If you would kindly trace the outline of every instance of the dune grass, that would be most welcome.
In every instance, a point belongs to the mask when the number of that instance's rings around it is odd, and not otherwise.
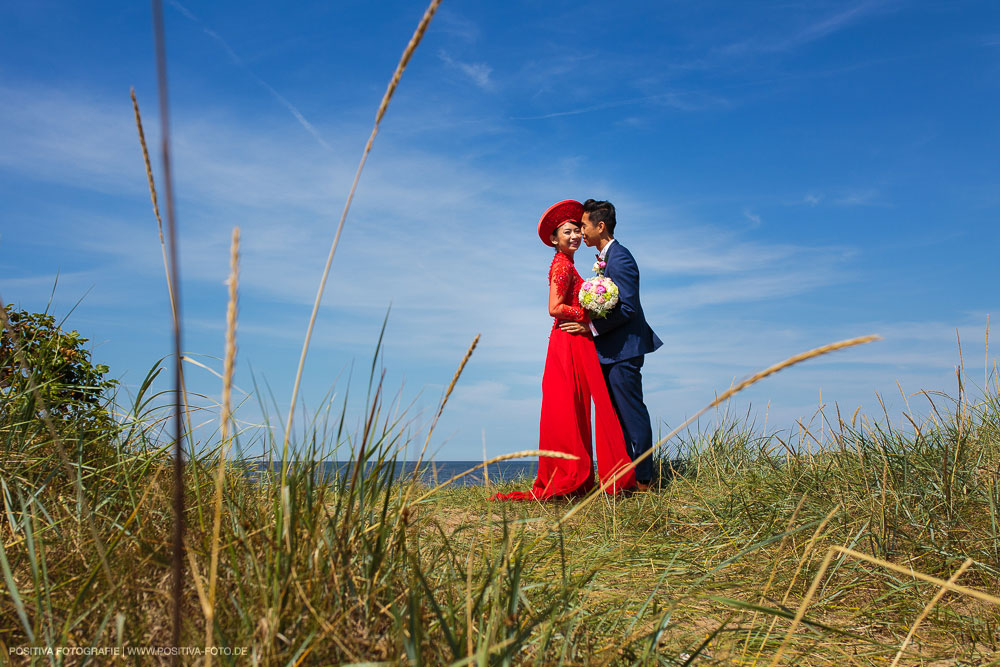
[[[999,520],[1000,402],[993,391],[978,405],[958,404],[935,395],[931,420],[902,429],[855,414],[853,422],[830,418],[822,442],[812,432],[765,433],[740,420],[722,419],[717,427],[681,435],[682,470],[665,470],[659,490],[624,498],[600,496],[593,503],[494,503],[491,493],[527,486],[529,479],[435,491],[397,476],[395,455],[425,438],[412,432],[403,409],[388,403],[373,371],[365,422],[355,433],[344,427],[344,412],[316,421],[293,449],[299,462],[289,465],[284,494],[279,475],[233,461],[222,472],[222,510],[216,541],[213,514],[221,441],[187,464],[187,570],[182,645],[232,647],[248,655],[216,656],[224,664],[323,664],[377,661],[398,664],[768,664],[782,649],[781,664],[838,665],[892,664],[917,618],[923,617],[897,664],[1000,664]],[[94,442],[59,433],[85,490],[94,525],[114,577],[110,585],[102,575],[98,549],[51,436],[31,415],[5,413],[2,428],[0,649],[30,646],[164,646],[170,644],[171,461],[158,433],[165,415],[148,410],[152,372],[118,431]],[[356,464],[341,477],[321,482],[321,464],[351,452]],[[941,586],[920,576],[946,581],[961,568],[952,590],[934,600]],[[269,458],[279,458],[283,441],[263,442]],[[208,599],[213,569],[215,602]]]

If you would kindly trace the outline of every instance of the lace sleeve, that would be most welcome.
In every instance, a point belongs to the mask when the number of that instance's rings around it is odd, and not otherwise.
[[[587,319],[584,309],[577,305],[573,305],[574,297],[573,291],[575,284],[575,272],[569,264],[561,262],[555,262],[552,267],[550,274],[549,313],[554,317],[561,319],[582,322]]]

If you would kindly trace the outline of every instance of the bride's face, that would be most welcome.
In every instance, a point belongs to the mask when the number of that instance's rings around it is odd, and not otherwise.
[[[580,225],[568,221],[557,228],[550,238],[558,251],[571,255],[579,248],[582,237]]]

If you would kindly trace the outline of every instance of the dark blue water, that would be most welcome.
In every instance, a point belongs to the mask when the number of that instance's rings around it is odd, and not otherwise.
[[[435,485],[442,483],[473,468],[480,467],[476,470],[452,482],[452,486],[474,486],[484,484],[484,469],[481,461],[434,461],[422,463],[419,475],[423,483]],[[504,461],[491,464],[486,468],[491,484],[518,479],[533,480],[537,473],[538,465],[537,461]],[[416,461],[400,462],[397,474],[408,479],[412,477]]]
[[[422,483],[433,486],[444,482],[473,468],[480,467],[474,471],[450,483],[449,486],[461,487],[483,485],[485,478],[482,461],[423,461],[420,467],[419,478]],[[537,472],[538,465],[537,461],[505,461],[491,464],[487,467],[490,484],[518,479],[533,480]],[[354,462],[334,461],[326,461],[321,463],[316,477],[332,480],[338,476],[350,476],[353,472]],[[398,461],[396,465],[395,479],[409,480],[413,477],[416,461]],[[252,474],[259,474],[268,469],[275,473],[280,471],[280,461],[259,462],[247,462]],[[368,464],[364,468],[369,471],[372,465]]]

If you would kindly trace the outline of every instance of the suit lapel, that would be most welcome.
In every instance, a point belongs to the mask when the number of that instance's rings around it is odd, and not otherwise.
[[[616,240],[608,249],[605,259],[607,264],[606,269],[606,276],[614,282],[616,282],[612,276],[615,272],[614,257],[620,249],[620,243]]]

